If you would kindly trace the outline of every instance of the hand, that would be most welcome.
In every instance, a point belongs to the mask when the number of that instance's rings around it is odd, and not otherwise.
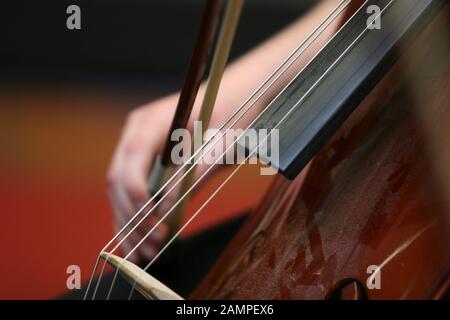
[[[108,183],[108,191],[115,218],[115,228],[117,233],[149,199],[147,187],[147,179],[156,155],[161,152],[171,124],[177,101],[177,95],[170,95],[132,111],[128,117],[119,142],[113,156],[107,177]],[[130,261],[137,261],[140,257],[148,260],[153,258],[168,234],[167,222],[163,222],[129,257]],[[125,239],[121,246],[125,255],[137,244],[158,220],[159,215],[154,210],[147,220]],[[145,213],[142,213],[135,221],[139,221]],[[126,235],[130,228],[121,234]]]
[[[168,133],[177,102],[178,96],[172,95],[135,110],[129,116],[121,138],[116,150],[108,173],[109,193],[115,214],[116,228],[120,229],[149,198],[146,181],[154,159],[161,150]],[[335,5],[335,1],[325,1],[315,9],[283,31],[230,65],[227,69],[222,80],[221,87],[211,123],[211,128],[218,128],[233,109],[228,109],[239,105],[275,68],[291,51],[293,44],[306,37],[320,22]],[[162,225],[130,258],[135,261],[139,256],[149,259],[153,258],[157,250],[166,237],[168,232],[166,223]],[[286,75],[276,84],[271,86],[272,90],[261,99],[258,104],[247,113],[247,117],[237,125],[243,129],[261,112],[262,108],[267,105],[275,94],[285,86],[292,77]],[[156,220],[151,218],[145,226],[141,226],[129,237],[124,242],[122,248],[127,252],[139,242]],[[293,76],[312,58],[316,51],[312,50],[304,53],[303,58],[289,69]],[[196,170],[197,176],[206,170],[207,165],[201,165]],[[328,40],[334,33],[334,29],[330,28],[325,35]],[[163,208],[169,207],[176,197],[165,202]],[[204,88],[201,87],[198,96],[203,96]],[[173,192],[171,197],[177,193]]]

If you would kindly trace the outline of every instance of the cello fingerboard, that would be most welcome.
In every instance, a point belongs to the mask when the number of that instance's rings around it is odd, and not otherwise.
[[[379,81],[434,15],[439,7],[447,2],[443,0],[369,0],[354,15],[295,79],[271,103],[250,129],[255,130],[265,129],[269,132],[273,129],[278,129],[279,140],[278,145],[278,163],[271,162],[273,152],[272,143],[253,142],[243,138],[238,141],[239,147],[244,148],[250,153],[256,150],[259,158],[269,163],[289,179],[294,179],[304,167],[323,146]],[[368,21],[373,14],[369,7],[374,5],[380,8],[380,28],[368,27]]]

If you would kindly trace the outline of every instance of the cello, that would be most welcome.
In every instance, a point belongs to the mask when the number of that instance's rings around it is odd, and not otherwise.
[[[450,134],[448,125],[450,118],[449,98],[448,11],[447,1],[431,0],[393,0],[349,1],[339,3],[345,16],[339,29],[299,74],[279,93],[249,127],[279,130],[279,163],[271,163],[280,172],[261,204],[251,215],[212,268],[191,295],[192,299],[439,299],[449,297],[450,274]],[[151,299],[183,299],[178,294],[145,272],[151,263],[142,269],[107,250],[113,242],[102,249],[94,269],[98,267],[100,259],[114,267],[130,281],[134,289]],[[368,8],[378,6],[382,29],[371,28],[367,20]],[[151,200],[136,214],[134,223],[140,223],[139,215],[150,213],[158,204],[159,194],[154,194],[155,205]],[[173,183],[182,182],[186,175],[181,169],[173,175]],[[186,225],[182,225],[156,257],[168,247]],[[171,190],[167,182],[161,189],[162,198]],[[246,145],[249,157],[256,155],[257,150]],[[191,222],[203,210],[203,204],[187,223]],[[197,186],[189,183],[182,196]],[[211,138],[202,148],[215,142]],[[205,206],[213,198],[213,194],[205,202]],[[330,13],[330,20],[337,17]]]

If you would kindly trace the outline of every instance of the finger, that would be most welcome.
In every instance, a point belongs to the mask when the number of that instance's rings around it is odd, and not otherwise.
[[[134,243],[137,243],[136,235],[133,233],[124,238],[126,234],[128,234],[130,227],[122,230],[124,225],[128,223],[132,216],[133,207],[122,187],[122,178],[123,154],[122,150],[123,138],[119,143],[114,153],[110,167],[108,171],[108,194],[114,216],[116,230],[119,245],[122,251],[126,251],[125,248],[131,249],[130,248],[134,247]]]
[[[152,231],[151,234],[148,234],[156,224],[155,220],[157,214],[156,209],[150,212],[150,211],[154,204],[150,204],[147,209],[141,212],[127,230],[127,234],[130,229],[139,224],[135,230],[129,235],[128,242],[135,247],[145,236],[145,241],[137,248],[139,253],[143,255],[146,258],[151,258],[156,254],[156,250],[161,244],[161,243],[165,238],[165,234],[161,232],[161,227],[159,226]],[[128,194],[126,194],[123,188],[119,185],[118,190],[119,198],[125,199],[122,202],[128,203],[127,209],[128,208],[133,205],[129,198]],[[119,214],[118,218],[122,224],[127,223],[131,216],[127,217],[126,221],[123,214]],[[134,206],[136,213],[139,207]]]
[[[146,242],[142,244],[137,248],[137,251],[139,255],[143,260],[148,261],[152,260],[156,255],[158,250],[156,246],[151,245],[149,242]]]
[[[128,253],[133,249],[133,253],[144,259],[151,260],[156,254],[158,249],[161,245],[161,242],[158,240],[153,238],[153,234],[146,237],[145,241],[140,244],[139,243],[144,237],[147,234],[139,232],[137,229],[124,240],[125,234],[121,235],[121,240],[123,240],[125,244],[124,248]]]
[[[127,248],[132,248],[140,241],[139,232],[137,229],[132,232],[128,235],[128,234],[131,229],[130,227],[126,227],[119,235],[119,239],[120,247]],[[117,196],[111,195],[111,202],[115,218],[115,225],[118,233],[122,229],[125,224],[129,222],[129,219],[126,218],[122,208],[117,199]],[[132,223],[131,226],[135,226]]]
[[[126,216],[126,220],[130,220],[134,216],[137,211],[137,207],[130,197],[129,193],[127,192],[125,182],[127,162],[125,158],[125,154],[123,150],[123,142],[121,142],[120,145],[115,152],[111,166],[108,175],[108,179],[109,191],[110,199],[116,209],[115,211],[116,215],[119,214]]]
[[[151,140],[146,141],[144,137],[136,138],[141,124],[137,121],[129,118],[121,139],[115,151],[108,175],[110,190],[109,192],[115,216],[116,223],[120,226],[124,225],[133,217],[135,213],[148,198],[146,183],[146,175],[152,159],[151,158],[152,148],[147,145],[151,145]],[[148,258],[152,258],[156,253],[156,249],[160,243],[161,237],[158,232],[149,236],[137,249],[135,247],[145,235],[145,230],[135,229],[126,239],[122,238],[131,230],[132,227],[124,230],[120,236],[122,249],[129,252],[135,248],[135,252],[132,254],[135,259],[136,254],[143,255]],[[141,217],[137,217],[136,222],[137,224]],[[142,121],[142,117],[137,118]]]
[[[133,218],[135,209],[132,203],[124,189],[122,181],[121,167],[123,162],[120,152],[115,158],[113,167],[115,179],[110,179],[110,183],[108,192],[117,226],[121,228]],[[124,241],[126,246],[132,247],[140,241],[139,235],[137,230],[134,230]],[[122,236],[127,234],[135,224],[132,223],[131,228],[127,228],[122,231]],[[140,220],[137,216],[135,223]]]
[[[136,142],[136,145],[132,147],[129,145],[126,146],[126,150],[124,150],[124,163],[122,169],[123,182],[125,190],[133,205],[138,209],[144,205],[149,198],[149,195],[147,187],[147,178],[149,169],[151,162],[152,147],[150,142]]]
[[[144,242],[139,245],[138,246],[137,242],[133,244],[129,241],[124,241],[125,245],[121,247],[124,252],[128,253],[132,252],[130,257],[130,261],[145,260],[151,260],[156,256],[158,248],[160,247],[160,243],[152,240],[152,239],[147,238]],[[122,236],[121,240],[124,238]],[[143,239],[141,237],[139,240]]]
[[[121,216],[121,219],[127,222],[134,218],[135,214],[137,213],[136,206],[132,202],[129,196],[124,187],[123,183],[118,183],[111,186],[110,191],[110,200],[112,205],[116,208],[115,213],[116,216]]]
[[[149,128],[146,113],[138,109],[131,113],[128,118],[126,128],[123,134],[119,151],[123,158],[122,172],[126,189],[129,193],[132,200],[136,203],[141,203],[147,200],[148,196],[146,182],[152,162],[158,151],[159,137],[154,134]]]
[[[160,220],[162,218],[155,216],[148,216],[143,223],[139,226],[141,233],[147,234],[150,230],[154,229],[149,236],[149,240],[153,242],[155,247],[159,247],[162,243],[167,237],[168,233],[168,227],[167,223],[163,221],[155,228],[154,227]]]
[[[126,259],[132,262],[135,263],[139,261],[139,257],[137,253],[133,251],[133,246],[128,243],[127,241],[123,241],[120,246],[120,249],[124,258],[125,256],[129,255]],[[121,241],[123,240],[123,236],[121,235],[119,235],[118,240]],[[119,231],[118,227],[116,227],[116,230]]]
[[[145,213],[144,211],[131,225],[122,232],[122,239],[127,235],[123,242],[125,243],[125,247],[130,248],[135,248],[135,252],[146,259],[152,259],[156,254],[157,249],[160,247],[162,242],[165,238],[166,232],[162,232],[163,227],[159,226],[150,234],[146,235],[153,227],[158,219],[151,216],[143,220],[135,230],[128,235],[129,231],[144,217]],[[117,214],[116,217],[117,223],[121,226],[125,225],[128,221],[123,214]],[[110,200],[116,207],[120,206],[116,202],[117,197]],[[145,241],[138,245],[139,243],[144,237],[146,237]]]
[[[129,162],[126,158],[127,154],[134,153],[140,149],[149,149],[142,146],[144,138],[140,132],[144,117],[139,115],[141,114],[135,110],[128,117],[120,138],[119,143],[114,151],[110,167],[108,171],[108,181],[113,182],[124,183],[123,178],[126,177],[127,172],[124,172]]]

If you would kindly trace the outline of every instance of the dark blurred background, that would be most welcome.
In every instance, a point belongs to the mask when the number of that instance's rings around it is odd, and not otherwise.
[[[0,260],[0,298],[55,298],[66,290],[66,267],[74,263],[81,267],[83,280],[88,278],[96,254],[112,235],[112,219],[106,195],[105,172],[127,112],[139,105],[164,94],[180,89],[195,39],[200,17],[205,1],[163,0],[90,0],[83,1],[48,0],[11,0],[0,3],[0,203],[2,256]],[[299,17],[315,1],[285,0],[247,0],[232,53],[233,59]],[[231,189],[223,193],[224,201],[232,196],[235,201],[217,202],[208,209],[215,214],[204,214],[186,231],[186,235],[196,233],[254,207],[271,181],[255,181],[257,167],[244,170]],[[81,7],[82,30],[71,31],[66,28],[66,9],[72,3]],[[207,186],[192,199],[192,203],[199,202],[207,193]]]
[[[56,0],[41,0],[35,1],[15,0],[2,3],[0,13],[1,44],[0,49],[0,65],[3,81],[54,79],[72,81],[92,77],[123,82],[125,76],[134,79],[154,77],[180,81],[184,75],[195,39],[197,29],[205,0],[90,0],[78,1]],[[233,59],[263,40],[298,17],[317,0],[247,0],[231,55]],[[74,31],[66,29],[66,9],[71,3],[80,6],[82,13],[82,29]]]

